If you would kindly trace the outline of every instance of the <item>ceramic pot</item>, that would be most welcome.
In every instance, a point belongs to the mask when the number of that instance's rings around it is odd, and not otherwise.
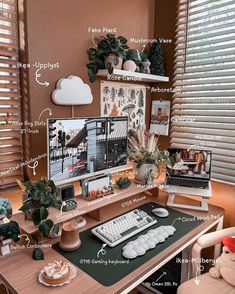
[[[81,242],[79,234],[79,228],[80,228],[86,225],[86,223],[85,219],[81,218],[79,218],[78,221],[72,220],[74,221],[67,222],[62,225],[62,230],[61,237],[59,245],[60,248],[65,251],[73,251],[79,248],[81,244]]]
[[[151,64],[149,60],[147,58],[146,60],[142,62],[142,72],[145,73],[150,74],[150,66]]]
[[[105,61],[105,65],[107,68],[106,64],[107,66],[107,63],[111,63],[112,67],[115,69],[122,69],[123,59],[124,58],[118,57],[114,54],[110,54],[110,55],[106,57]],[[117,61],[118,59],[118,63],[116,63]]]
[[[135,62],[131,60],[128,60],[124,62],[123,66],[123,70],[129,71],[131,72],[135,72],[136,68],[136,66]]]
[[[157,169],[156,165],[151,163],[144,163],[139,167],[138,168],[136,163],[134,163],[133,167],[135,171],[135,182],[139,184],[148,184],[152,182],[154,180]]]

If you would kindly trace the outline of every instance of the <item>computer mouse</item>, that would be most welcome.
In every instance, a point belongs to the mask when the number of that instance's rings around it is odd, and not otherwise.
[[[167,217],[169,214],[168,210],[163,208],[156,208],[152,210],[152,213],[159,217]]]

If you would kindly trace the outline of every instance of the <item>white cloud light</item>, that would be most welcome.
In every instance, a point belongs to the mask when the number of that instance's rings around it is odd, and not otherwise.
[[[56,85],[56,89],[53,91],[52,95],[52,99],[55,104],[62,105],[78,105],[91,104],[93,100],[93,95],[92,97],[91,89],[89,85],[84,83],[80,77],[71,75],[67,78],[63,78],[58,81]]]

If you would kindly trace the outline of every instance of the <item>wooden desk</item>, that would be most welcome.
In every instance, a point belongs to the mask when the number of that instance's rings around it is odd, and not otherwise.
[[[57,252],[50,248],[44,250],[45,256],[45,261],[36,261],[32,260],[30,250],[22,251],[0,258],[0,277],[7,286],[13,293],[24,294],[40,294],[55,293],[62,294],[66,293],[73,294],[107,294],[128,293],[149,276],[161,267],[180,252],[187,249],[190,246],[203,234],[215,226],[219,229],[222,227],[224,210],[220,207],[209,205],[209,213],[196,211],[187,211],[183,209],[177,209],[180,211],[185,212],[194,216],[217,216],[215,219],[211,218],[199,226],[169,247],[134,271],[123,279],[110,287],[105,287],[97,282],[92,278],[78,268],[78,275],[70,284],[65,286],[56,288],[46,287],[38,283],[37,277],[40,270],[48,263],[62,258]],[[122,213],[124,209],[129,210],[148,202],[154,201],[160,204],[165,205],[167,198],[165,193],[160,192],[159,197],[150,196],[146,197],[142,202],[135,203],[123,209],[123,200],[104,207],[104,213],[106,220],[114,216]],[[194,200],[184,198],[184,202],[192,203]],[[88,228],[86,226],[84,230]]]

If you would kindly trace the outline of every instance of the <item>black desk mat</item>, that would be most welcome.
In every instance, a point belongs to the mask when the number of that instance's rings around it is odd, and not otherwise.
[[[155,248],[147,251],[145,255],[137,257],[138,258],[128,260],[122,256],[122,247],[130,241],[135,240],[140,235],[145,234],[148,230],[153,229],[162,225],[172,225],[175,219],[184,217],[193,219],[193,216],[179,212],[168,207],[169,215],[167,218],[160,218],[156,216],[157,222],[156,224],[112,248],[105,246],[106,254],[104,255],[100,254],[98,259],[97,254],[100,249],[101,249],[103,242],[93,235],[89,229],[81,233],[80,232],[81,244],[80,248],[72,252],[65,252],[61,250],[57,244],[53,245],[53,249],[89,275],[104,286],[110,286],[119,281],[152,258],[168,247],[198,226],[204,222],[196,219],[194,221],[182,222],[181,220],[177,220],[174,225],[176,231],[173,236],[168,237],[163,243],[157,244]],[[151,211],[154,207],[163,207],[153,202],[140,206],[139,208],[154,216]]]

